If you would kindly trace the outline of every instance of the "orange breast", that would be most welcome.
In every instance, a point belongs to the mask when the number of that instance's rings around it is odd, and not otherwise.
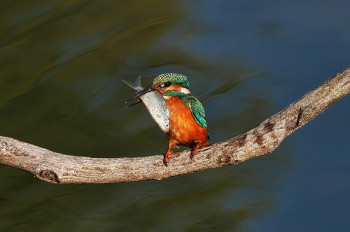
[[[207,128],[199,126],[195,121],[190,110],[180,98],[176,97],[169,97],[166,101],[169,111],[170,120],[169,118],[170,126],[170,130],[168,134],[169,139],[174,139],[179,143],[183,145],[190,146],[194,145],[194,143],[199,143],[202,145],[206,145],[208,141],[208,137]]]

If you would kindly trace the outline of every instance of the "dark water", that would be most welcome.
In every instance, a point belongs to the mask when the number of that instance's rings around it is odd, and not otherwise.
[[[144,84],[149,83],[155,75],[167,72],[179,72],[190,76],[191,90],[204,103],[212,142],[230,138],[251,128],[298,98],[350,64],[350,30],[349,1],[159,1],[47,1],[0,1],[0,134],[11,137],[63,153],[96,157],[144,156],[163,153],[167,147],[167,140],[142,105],[126,111],[124,102],[133,92],[121,82],[121,78],[131,80],[142,73]],[[0,165],[0,231],[297,231],[348,231],[350,227],[349,119],[350,115],[349,97],[346,97],[290,137],[272,154],[237,165],[163,180],[134,183],[95,185],[69,185],[59,186],[45,183],[24,172]]]

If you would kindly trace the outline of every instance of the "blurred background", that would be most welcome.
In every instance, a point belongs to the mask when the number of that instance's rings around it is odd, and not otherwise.
[[[148,85],[156,75],[168,72],[179,72],[190,77],[191,92],[200,99],[205,107],[211,142],[225,140],[245,132],[288,105],[350,65],[350,2],[346,0],[324,1],[314,0],[300,1],[258,1],[228,0],[216,1],[152,0],[144,1],[138,0],[62,1],[46,0],[0,1],[0,134],[66,154],[96,157],[130,157],[163,154],[167,148],[167,140],[142,104],[126,110],[124,101],[134,93],[120,79],[134,81],[140,73],[143,77],[143,85]],[[0,165],[0,231],[324,231],[349,231],[350,227],[350,153],[349,132],[350,100],[347,96],[286,139],[278,149],[271,154],[237,165],[156,181],[96,185],[92,184],[60,186],[46,183],[20,170]]]

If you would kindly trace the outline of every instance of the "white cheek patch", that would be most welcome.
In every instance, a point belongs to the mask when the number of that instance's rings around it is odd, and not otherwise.
[[[190,94],[190,93],[189,89],[182,87],[181,86],[180,92],[186,94],[186,95]]]

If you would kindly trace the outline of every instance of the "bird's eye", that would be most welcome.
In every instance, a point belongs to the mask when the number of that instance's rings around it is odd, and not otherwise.
[[[164,87],[169,87],[171,84],[171,82],[165,82],[164,85]]]

